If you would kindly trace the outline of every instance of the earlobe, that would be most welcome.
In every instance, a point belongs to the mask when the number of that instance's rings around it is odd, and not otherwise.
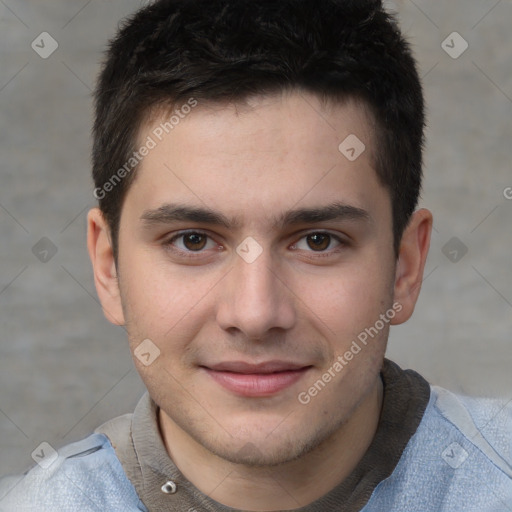
[[[89,211],[87,219],[88,223],[87,245],[89,254],[93,268],[96,290],[106,317],[110,322],[116,325],[124,325],[124,319],[116,267],[114,258],[110,236],[110,229],[100,209],[94,208]]]
[[[426,259],[428,254],[432,225],[432,215],[430,211],[425,209],[420,209],[412,215],[409,223],[402,236],[396,270],[394,289],[394,301],[403,307],[393,320],[391,324],[400,324],[408,320],[412,316],[421,287]]]

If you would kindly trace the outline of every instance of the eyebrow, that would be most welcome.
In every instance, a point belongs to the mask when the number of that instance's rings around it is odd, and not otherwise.
[[[147,226],[162,224],[168,224],[178,221],[186,221],[225,227],[229,229],[240,227],[242,223],[238,217],[230,218],[219,212],[203,207],[192,206],[181,204],[168,203],[152,210],[145,210],[139,219]],[[301,208],[285,212],[278,217],[273,219],[272,228],[282,228],[287,225],[310,224],[319,223],[327,221],[360,221],[368,223],[373,219],[365,209],[339,202],[324,206],[308,208]]]

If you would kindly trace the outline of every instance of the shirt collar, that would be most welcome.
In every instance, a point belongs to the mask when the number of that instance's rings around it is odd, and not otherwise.
[[[367,503],[376,486],[393,472],[407,444],[419,425],[430,397],[430,386],[420,375],[411,370],[404,371],[396,364],[386,359],[381,372],[384,388],[383,405],[377,431],[369,448],[352,473],[334,489],[312,504],[296,510],[302,512],[320,512],[333,509],[340,511],[359,510]],[[158,407],[147,392],[139,402],[133,414],[131,423],[132,449],[121,463],[132,481],[141,500],[151,510],[192,510],[196,509],[211,512],[229,512],[234,510],[211,499],[198,490],[179,470],[168,455],[161,436],[158,423]]]

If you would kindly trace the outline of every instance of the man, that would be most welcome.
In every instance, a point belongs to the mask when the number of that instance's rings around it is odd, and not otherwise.
[[[433,220],[429,210],[416,210],[421,185],[424,114],[422,91],[413,58],[392,17],[384,11],[380,1],[306,0],[162,0],[149,5],[127,21],[111,45],[97,88],[93,157],[94,193],[100,205],[88,215],[88,245],[99,297],[108,320],[126,328],[135,364],[149,391],[133,413],[110,421],[85,440],[64,447],[51,465],[33,468],[25,477],[3,480],[1,510],[306,511],[510,510],[512,503],[510,435],[504,430],[478,431],[495,411],[495,403],[454,396],[384,358],[390,326],[408,321],[419,295]]]

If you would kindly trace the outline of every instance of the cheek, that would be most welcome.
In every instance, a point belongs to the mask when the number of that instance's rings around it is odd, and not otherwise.
[[[343,344],[355,337],[366,328],[374,324],[381,314],[390,308],[393,296],[392,277],[388,268],[384,269],[381,264],[359,266],[355,265],[337,269],[329,276],[319,277],[315,276],[302,281],[299,296],[308,299],[304,301],[307,305],[306,314],[315,320],[328,339],[338,340]]]
[[[139,338],[150,338],[164,350],[169,350],[180,345],[179,338],[186,339],[191,337],[201,324],[199,318],[204,312],[208,299],[208,292],[213,289],[218,277],[215,273],[191,267],[185,272],[181,269],[167,264],[160,254],[155,258],[155,252],[142,250],[133,252],[120,263],[120,287],[128,332],[134,343]],[[172,348],[168,342],[169,338],[173,340]]]

